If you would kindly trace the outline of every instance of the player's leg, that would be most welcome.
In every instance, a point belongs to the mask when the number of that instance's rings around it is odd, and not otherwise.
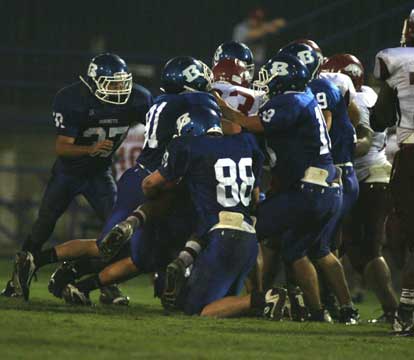
[[[396,296],[392,287],[391,274],[388,266],[385,260],[382,256],[382,248],[385,241],[385,226],[386,218],[390,211],[390,202],[386,183],[362,183],[360,197],[358,201],[358,211],[353,213],[355,220],[363,223],[363,235],[360,243],[355,243],[352,239],[348,254],[352,264],[357,266],[354,268],[358,270],[363,274],[368,285],[375,293],[382,306],[384,313],[383,320],[392,322],[398,305]],[[358,266],[358,257],[362,260],[361,266]]]
[[[401,229],[408,241],[408,247],[410,251],[409,258],[403,271],[402,284],[402,289],[398,311],[398,318],[394,325],[394,330],[403,335],[414,335],[414,236],[414,228],[412,225],[413,215],[414,193],[413,182],[414,184],[414,164],[412,160],[414,156],[414,145],[402,145],[394,160],[394,166],[390,184],[395,204],[396,215],[400,219]]]
[[[16,256],[12,282],[16,290],[15,292],[17,296],[24,296],[26,300],[29,295],[29,288],[32,277],[36,270],[33,260],[33,255],[38,255],[41,251],[42,246],[49,238],[53,230],[58,219],[67,208],[69,204],[79,191],[84,182],[77,177],[71,176],[60,173],[54,171],[49,181],[42,199],[37,219],[34,224],[31,233],[25,241],[22,248],[23,251],[19,252]]]
[[[253,266],[257,256],[257,242],[254,234],[233,230],[225,230],[217,229],[210,233],[207,248],[201,252],[195,263],[193,270],[180,299],[181,306],[186,314],[199,314],[203,316],[224,317],[237,316],[255,309],[263,314],[265,307],[270,307],[266,313],[272,314],[280,319],[286,293],[280,295],[269,291],[266,299],[266,294],[259,293],[243,296],[236,296],[242,287],[246,276]],[[234,293],[229,292],[234,289]]]

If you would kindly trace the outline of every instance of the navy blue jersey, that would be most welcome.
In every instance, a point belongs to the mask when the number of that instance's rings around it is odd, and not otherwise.
[[[160,173],[169,181],[176,180],[182,177],[189,189],[197,214],[197,236],[201,237],[209,231],[218,221],[219,211],[229,211],[243,214],[245,221],[251,224],[249,209],[252,191],[259,183],[264,158],[252,134],[242,133],[237,135],[216,137],[207,135],[195,137],[189,136],[184,136],[173,139],[169,145],[162,165],[159,169]]]
[[[333,83],[326,79],[321,78],[312,80],[309,84],[310,88],[315,95],[322,110],[329,110],[332,114],[332,124],[329,133],[332,143],[332,156],[335,164],[344,164],[353,161],[353,157],[356,139],[356,135],[355,130],[349,118],[345,101],[338,87]]]
[[[88,174],[107,169],[110,167],[114,153],[120,145],[125,137],[130,126],[139,123],[145,123],[145,115],[152,104],[152,97],[149,91],[141,86],[134,84],[131,94],[127,103],[123,105],[116,105],[102,102],[96,98],[82,82],[77,82],[59,91],[55,97],[53,105],[53,116],[58,135],[75,138],[74,144],[88,146],[106,139],[113,141],[113,150],[97,156],[65,157],[58,157],[55,168],[70,174]]]
[[[145,140],[142,152],[136,161],[149,170],[154,171],[160,166],[166,147],[173,137],[175,133],[177,119],[192,105],[199,105],[211,108],[220,114],[221,112],[214,97],[210,94],[203,92],[191,92],[180,94],[166,94],[159,96],[155,99],[154,104],[149,111],[146,118]]]
[[[289,92],[273,97],[259,109],[259,114],[263,126],[267,150],[273,175],[282,188],[288,188],[304,177],[305,171],[310,166],[322,168],[329,171],[329,177],[326,181],[332,181],[335,175],[335,171],[330,152],[330,141],[323,115],[312,92]]]

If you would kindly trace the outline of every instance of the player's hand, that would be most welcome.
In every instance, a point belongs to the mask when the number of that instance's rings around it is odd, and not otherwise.
[[[109,140],[104,140],[99,142],[98,142],[90,147],[90,155],[92,156],[96,156],[107,153],[111,151],[113,147],[113,141]]]

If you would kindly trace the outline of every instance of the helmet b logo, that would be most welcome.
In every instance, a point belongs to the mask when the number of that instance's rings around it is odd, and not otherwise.
[[[275,61],[277,62],[273,62],[271,70],[272,75],[277,74],[281,76],[285,76],[289,74],[288,70],[287,72],[288,66],[288,64],[283,62],[279,62]]]
[[[297,54],[299,58],[305,65],[308,64],[313,63],[315,60],[312,54],[309,50],[305,50],[298,52],[298,54]]]
[[[97,71],[98,67],[95,63],[91,62],[89,66],[87,74],[88,74],[88,76],[93,78],[97,76],[96,69]]]
[[[193,81],[201,75],[201,73],[197,67],[197,66],[193,64],[184,69],[183,74],[186,79],[186,81],[191,83]]]
[[[181,135],[181,132],[183,128],[184,127],[189,123],[191,122],[191,119],[189,115],[189,112],[188,112],[186,113],[185,113],[178,118],[176,123],[178,132],[178,135]]]

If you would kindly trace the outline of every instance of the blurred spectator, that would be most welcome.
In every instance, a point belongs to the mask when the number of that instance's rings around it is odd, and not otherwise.
[[[262,65],[266,59],[266,36],[269,34],[274,34],[286,25],[286,20],[282,18],[276,18],[270,21],[265,21],[265,14],[263,8],[257,8],[249,13],[248,18],[235,26],[233,33],[233,40],[245,43],[252,50],[254,57],[255,65]]]

